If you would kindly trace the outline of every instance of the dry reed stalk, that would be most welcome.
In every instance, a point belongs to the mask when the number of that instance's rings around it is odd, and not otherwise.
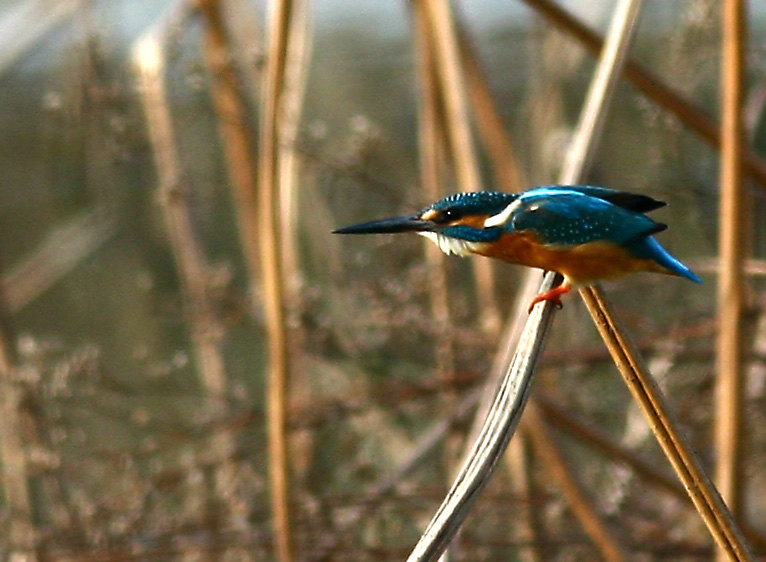
[[[748,559],[747,547],[725,506],[705,474],[699,462],[690,450],[667,411],[661,392],[648,372],[629,335],[620,325],[598,286],[584,288],[580,292],[617,366],[638,403],[641,407],[655,435],[716,541],[738,560]],[[604,101],[613,89],[618,75],[615,71],[625,59],[632,29],[641,3],[635,0],[622,0],[615,10],[615,22],[620,22],[620,28],[615,26],[611,28],[601,56],[604,64],[598,68],[581,117],[580,130],[599,131],[604,118]],[[592,141],[576,136],[562,172],[562,183],[574,183],[581,178],[593,154]]]
[[[81,0],[29,0],[18,3],[6,12],[0,23],[0,76],[4,73],[31,47],[68,18],[76,13],[81,6]]]
[[[485,75],[472,44],[464,29],[458,25],[458,38],[462,64],[464,65],[469,92],[478,132],[490,158],[498,187],[505,192],[517,192],[523,190],[522,172],[512,144],[500,118]],[[527,454],[523,445],[529,432],[522,431],[520,440],[512,441],[504,457],[508,476],[518,497],[531,498],[531,480],[525,476]],[[522,534],[529,538],[528,546],[521,549],[518,556],[531,562],[541,558],[536,546],[537,542],[533,515],[528,502],[521,502],[519,516],[516,522]],[[534,434],[539,448],[561,457],[554,441],[548,439],[551,435],[543,430]],[[491,377],[492,382],[499,380],[504,366],[510,362],[510,357],[499,361],[493,371],[497,375]],[[481,408],[475,419],[474,432],[478,431],[480,420],[486,416],[486,408]],[[567,466],[561,462],[559,474],[563,472],[566,482],[575,481],[574,475],[567,474]],[[576,516],[597,512],[589,504],[586,509],[574,510]],[[485,404],[489,404],[491,397],[486,395]],[[521,423],[523,428],[526,423],[523,417]],[[490,382],[486,388],[495,388]],[[523,326],[519,324],[518,328],[519,334]],[[529,401],[534,404],[534,396]],[[584,528],[588,528],[587,523],[583,523]]]
[[[424,4],[424,15],[429,23],[430,33],[433,38],[433,54],[442,98],[444,105],[444,121],[447,132],[458,185],[461,191],[477,191],[481,189],[481,180],[471,130],[465,82],[460,61],[460,54],[457,41],[457,34],[450,6],[448,0],[417,0]]]
[[[112,238],[117,230],[116,217],[107,209],[103,207],[81,213],[51,231],[39,245],[0,278],[0,292],[4,293],[9,313],[16,313],[41,295]]]
[[[527,449],[528,440],[522,428],[517,438],[511,440],[507,450],[503,457],[503,461],[506,467],[513,496],[517,501],[514,520],[519,545],[517,555],[521,562],[541,562],[544,558],[541,546],[542,540],[539,536],[534,513],[535,509],[534,499],[535,495],[534,480],[531,471],[532,454]]]
[[[221,0],[197,0],[204,18],[205,60],[211,75],[211,94],[217,117],[217,124],[222,143],[234,204],[240,241],[247,270],[251,311],[258,306],[257,300],[258,272],[260,267],[258,242],[259,234],[257,203],[257,182],[254,161],[253,139],[248,126],[248,103],[234,63],[232,44],[227,28]],[[250,558],[245,551],[239,551],[237,555],[244,559]],[[236,497],[234,489],[229,497]],[[237,514],[246,517],[244,513]]]
[[[289,562],[293,559],[289,487],[288,439],[286,422],[287,391],[289,368],[284,303],[284,280],[279,218],[280,203],[279,172],[280,145],[283,139],[280,125],[284,108],[284,94],[286,62],[293,7],[292,0],[275,0],[272,7],[261,112],[261,141],[259,153],[258,214],[263,302],[265,312],[269,354],[267,398],[268,415],[269,467],[271,486],[271,500],[276,556],[280,562]]]
[[[205,387],[217,401],[225,394],[225,375],[214,335],[217,331],[214,322],[215,315],[209,310],[206,282],[208,269],[199,243],[196,238],[185,198],[181,168],[177,153],[165,83],[165,49],[164,44],[165,26],[161,25],[138,40],[133,49],[133,61],[139,82],[140,91],[159,179],[158,193],[175,258],[180,272],[187,310],[192,326],[194,348]]]
[[[0,292],[0,465],[2,469],[2,485],[9,522],[8,551],[9,560],[13,562],[34,562],[38,558],[35,550],[36,542],[36,531],[32,515],[32,508],[29,490],[27,456],[21,431],[23,426],[20,417],[20,392],[13,380],[13,373],[18,366],[18,361],[10,319]]]
[[[722,23],[722,104],[719,243],[720,265],[718,280],[718,334],[716,344],[716,413],[715,417],[716,469],[716,484],[735,517],[741,518],[743,513],[742,496],[742,420],[744,407],[742,396],[745,381],[743,317],[745,284],[743,271],[748,232],[746,228],[742,166],[742,156],[744,148],[744,129],[742,112],[744,97],[746,25],[745,4],[740,0],[725,0],[723,4]],[[724,552],[719,549],[718,560],[724,559]]]
[[[615,7],[608,38],[592,80],[579,120],[577,131],[568,150],[561,172],[560,183],[565,184],[578,183],[587,174],[606,115],[606,109],[612,96],[630,45],[641,5],[640,0],[621,0]],[[576,517],[601,553],[607,560],[617,560],[625,557],[625,550],[612,535],[585,494],[579,492],[575,478],[570,475],[563,462],[557,462],[549,466],[553,477],[559,482]],[[549,434],[536,426],[538,421],[542,422],[537,412],[536,405],[532,404],[533,418],[523,422],[524,431],[534,437],[536,450],[551,462],[555,460],[557,449]]]
[[[446,132],[441,125],[443,115],[436,63],[434,56],[434,38],[427,18],[426,7],[423,2],[414,2],[412,6],[413,24],[418,61],[416,73],[419,86],[419,109],[418,132],[420,163],[420,181],[427,201],[434,201],[444,196],[441,179],[445,176],[442,147],[446,145]],[[458,399],[457,390],[454,386],[455,358],[449,291],[446,267],[446,256],[427,240],[423,240],[429,274],[429,298],[432,322],[436,329],[435,364],[437,378],[444,383],[445,392],[441,398],[443,411],[450,411],[455,408]],[[445,439],[444,446],[445,474],[453,474],[459,453],[459,435],[453,431]]]
[[[448,493],[409,557],[407,562],[429,562],[437,559],[447,547],[467,516],[473,503],[489,479],[517,426],[531,390],[531,381],[540,356],[547,331],[552,319],[553,306],[537,306],[531,313],[524,330],[520,336],[517,351],[507,368],[504,376],[500,382],[484,423],[465,462]],[[547,276],[541,289],[548,290],[553,287],[554,276]]]
[[[705,273],[719,274],[722,268],[721,260],[714,258],[696,258],[687,262],[692,269]],[[743,272],[747,275],[755,277],[762,277],[766,276],[766,260],[760,259],[745,259],[742,264]]]
[[[255,300],[257,292],[257,274],[259,266],[258,239],[258,222],[256,192],[256,174],[253,163],[253,140],[248,129],[247,104],[230,52],[230,39],[226,30],[224,14],[219,0],[196,0],[204,17],[205,60],[211,75],[211,95],[217,117],[217,123],[223,146],[227,172],[231,185],[241,245],[248,272],[250,298]],[[251,306],[255,308],[258,304],[253,302]]]
[[[435,559],[459,527],[473,498],[486,481],[499,455],[513,432],[525,402],[524,398],[519,399],[516,392],[525,397],[550,323],[551,303],[536,307],[528,318],[523,332],[509,328],[505,340],[506,346],[500,348],[496,362],[501,359],[509,366],[493,403],[487,410],[486,420],[472,450],[458,478],[408,560],[417,562]],[[608,44],[597,69],[574,143],[576,153],[570,157],[568,169],[563,172],[564,178],[569,179],[583,174],[588,157],[593,149],[605,107],[614,89],[620,65],[631,39],[632,24],[638,12],[638,1],[628,0],[619,4],[611,25]],[[517,305],[520,309],[530,299],[536,285],[534,273],[530,273]],[[540,291],[552,286],[558,280],[555,274],[547,274]],[[516,316],[515,326],[521,326],[525,311]],[[519,335],[519,346],[514,346],[513,337]],[[513,360],[509,360],[510,350],[516,347]],[[609,533],[599,528],[596,533],[605,536]]]
[[[623,463],[646,482],[663,489],[675,496],[684,500],[689,499],[682,485],[669,474],[658,470],[650,463],[645,461],[601,430],[590,423],[579,419],[573,414],[549,400],[538,397],[537,404],[546,420],[560,430],[567,433],[582,443],[598,451],[615,462]]]
[[[546,419],[558,428],[574,437],[584,444],[593,448],[617,462],[621,462],[627,466],[642,479],[682,500],[691,500],[683,486],[675,479],[658,470],[650,463],[645,461],[587,422],[578,419],[573,415],[550,401],[538,398],[538,403]],[[745,538],[756,546],[758,550],[766,550],[766,538],[758,531],[752,527],[742,522],[741,526]]]
[[[659,443],[685,487],[690,497],[715,540],[731,560],[753,560],[748,547],[731,515],[704,471],[700,462],[696,457],[677,428],[677,424],[670,414],[661,391],[647,369],[635,346],[615,316],[611,306],[598,286],[581,289],[581,294],[608,349],[634,398],[642,409]]]
[[[688,127],[717,149],[721,144],[721,135],[718,125],[706,115],[704,111],[695,106],[673,89],[667,86],[652,73],[634,62],[627,61],[624,68],[625,78],[645,94],[648,98],[669,111],[682,123]],[[532,8],[544,16],[547,21],[556,26],[580,43],[592,54],[598,54],[602,49],[604,41],[601,37],[550,0],[523,0]],[[743,165],[747,171],[762,187],[766,187],[766,162],[747,147],[743,147]]]
[[[157,189],[169,238],[181,279],[185,313],[190,326],[191,345],[196,367],[206,394],[208,405],[213,411],[220,411],[221,402],[227,391],[227,378],[220,345],[223,332],[209,301],[207,286],[209,268],[194,230],[187,201],[172,123],[165,80],[165,41],[169,30],[189,13],[186,1],[174,5],[156,25],[135,43],[132,55],[157,170],[159,185]],[[235,444],[231,432],[216,432],[211,439],[211,447],[221,465],[215,476],[215,496],[227,508],[229,517],[239,519],[247,507],[239,504],[235,493],[236,469],[232,461]]]
[[[433,54],[440,95],[443,105],[443,118],[446,136],[448,140],[450,159],[454,166],[458,190],[465,192],[478,191],[482,189],[478,160],[471,131],[469,108],[464,74],[462,68],[456,28],[448,0],[415,0],[424,4],[424,16],[428,21],[433,39]],[[477,300],[480,309],[479,318],[482,326],[486,333],[493,335],[498,332],[500,325],[500,315],[497,307],[491,263],[485,260],[474,260],[472,264],[476,286]]]
[[[601,518],[592,500],[574,477],[557,447],[553,446],[554,441],[549,431],[545,420],[536,404],[530,402],[527,406],[524,417],[525,421],[522,431],[529,436],[533,449],[546,468],[546,472],[552,477],[563,494],[569,507],[604,559],[613,562],[627,559],[627,553],[625,548]]]
[[[496,189],[507,192],[518,192],[523,190],[526,183],[515,150],[498,112],[488,82],[473,45],[464,28],[458,21],[458,44],[467,84],[469,101],[472,107],[478,134],[490,159],[492,171],[495,177]]]
[[[282,234],[284,275],[287,282],[286,305],[291,326],[299,326],[301,303],[300,293],[303,283],[303,276],[301,267],[298,235],[300,231],[299,202],[300,159],[296,143],[299,133],[311,53],[311,39],[312,35],[311,20],[307,0],[295,0],[293,10],[293,22],[291,26],[286,59],[283,111],[281,117],[281,136],[284,140],[281,146],[279,162],[280,213]],[[293,350],[298,351],[299,346],[294,345]]]
[[[316,389],[308,364],[311,360],[307,355],[304,345],[305,333],[301,316],[306,304],[302,296],[305,283],[299,241],[299,236],[303,229],[300,214],[301,207],[311,210],[307,222],[313,227],[319,227],[319,213],[316,208],[307,204],[306,178],[301,176],[302,159],[297,146],[312,51],[312,22],[308,0],[294,0],[293,15],[287,42],[283,100],[283,110],[280,116],[281,142],[278,163],[280,220],[285,307],[285,319],[289,332],[288,342],[290,357],[290,386],[292,399],[312,398]],[[291,432],[292,473],[298,482],[305,482],[309,474],[309,467],[314,432]],[[324,230],[318,228],[312,232],[330,231],[330,226]]]

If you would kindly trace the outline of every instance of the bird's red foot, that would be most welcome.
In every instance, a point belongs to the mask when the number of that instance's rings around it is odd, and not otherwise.
[[[571,286],[565,281],[558,286],[552,289],[539,294],[532,300],[527,312],[531,313],[535,305],[544,301],[552,301],[560,310],[563,306],[560,297],[571,290]]]

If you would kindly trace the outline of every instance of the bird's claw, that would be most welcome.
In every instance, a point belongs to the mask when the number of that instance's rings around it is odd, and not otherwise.
[[[566,282],[552,289],[536,295],[530,304],[528,309],[528,313],[531,313],[535,305],[544,301],[551,301],[559,310],[563,308],[563,304],[561,300],[561,295],[570,291],[571,288]]]
[[[536,305],[541,302],[548,301],[553,303],[559,311],[563,308],[563,303],[559,297],[554,297],[546,298],[541,295],[539,295],[533,299],[528,308],[528,313],[532,314],[531,313]]]

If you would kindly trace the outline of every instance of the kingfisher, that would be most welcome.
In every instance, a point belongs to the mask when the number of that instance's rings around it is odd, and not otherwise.
[[[603,280],[611,280],[631,273],[645,271],[681,277],[700,283],[700,278],[659,244],[654,235],[666,229],[667,225],[653,220],[645,214],[662,207],[666,204],[648,196],[601,187],[573,185],[552,185],[534,188],[519,194],[486,191],[455,194],[440,200],[413,214],[370,221],[334,230],[339,234],[362,234],[414,232],[430,239],[445,253],[460,256],[475,254],[561,274],[563,282],[552,289],[539,294],[530,302],[529,313],[538,302],[551,301],[561,308],[561,297],[573,288],[587,286]]]

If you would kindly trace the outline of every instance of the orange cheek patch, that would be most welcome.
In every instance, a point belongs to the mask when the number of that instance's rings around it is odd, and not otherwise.
[[[486,221],[489,215],[473,215],[469,216],[463,217],[449,223],[449,226],[463,225],[483,230],[485,221]],[[441,212],[431,209],[424,212],[419,219],[428,221],[437,219]]]
[[[489,215],[479,215],[477,216],[472,216],[464,217],[458,221],[452,224],[457,224],[464,225],[475,228],[480,230],[484,228],[484,224],[487,219]]]
[[[420,216],[421,221],[422,220],[432,220],[436,218],[439,214],[439,212],[435,210],[431,209],[426,211]]]

